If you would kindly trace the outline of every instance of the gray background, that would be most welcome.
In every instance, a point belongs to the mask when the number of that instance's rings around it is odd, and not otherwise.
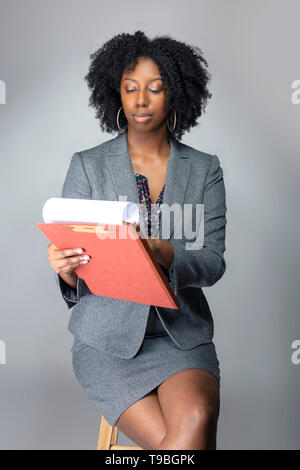
[[[291,82],[300,78],[299,59],[299,28],[300,6],[298,1],[255,0],[155,1],[149,3],[93,0],[33,1],[0,0],[0,77],[7,85],[6,105],[0,105],[1,127],[0,145],[1,165],[1,303],[0,338],[6,342],[8,364],[0,366],[0,448],[5,449],[96,449],[101,415],[79,386],[72,369],[70,350],[73,338],[66,328],[71,313],[61,297],[47,258],[48,241],[35,225],[42,220],[42,206],[49,197],[59,197],[72,153],[94,146],[114,136],[102,134],[92,108],[88,107],[89,92],[83,79],[90,61],[89,54],[117,33],[143,29],[147,35],[169,34],[175,38],[201,47],[213,74],[211,89],[213,96],[198,126],[183,138],[184,143],[219,156],[223,170],[227,195],[226,274],[217,284],[204,290],[215,320],[215,343],[221,367],[221,405],[217,442],[218,449],[299,449],[299,402],[300,366],[292,363],[292,342],[300,337],[299,304],[300,297],[299,280],[299,133],[300,105],[291,104]],[[118,443],[133,443],[120,432]]]

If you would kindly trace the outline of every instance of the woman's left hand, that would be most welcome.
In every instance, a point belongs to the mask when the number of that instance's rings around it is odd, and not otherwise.
[[[161,240],[158,238],[152,238],[147,236],[145,239],[153,252],[156,254],[159,251],[160,243]]]
[[[156,254],[159,251],[161,239],[153,237],[149,237],[148,235],[143,234],[143,237],[147,242],[152,251]],[[140,227],[138,224],[134,224],[135,228],[137,232],[140,232]]]
[[[157,238],[152,238],[143,234],[143,237],[147,242],[151,249],[155,255],[158,262],[168,270],[170,266],[174,257],[174,249],[172,245],[169,241],[163,239]],[[139,232],[140,228],[138,224],[133,224],[137,232]]]

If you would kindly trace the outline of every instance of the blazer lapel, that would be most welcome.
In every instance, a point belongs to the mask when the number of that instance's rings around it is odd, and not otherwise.
[[[110,142],[110,149],[104,158],[112,180],[117,200],[132,202],[138,205],[140,204],[135,175],[128,150],[126,132],[124,131]],[[183,147],[177,139],[170,137],[170,143],[171,147],[168,161],[164,192],[163,203],[170,207],[174,204],[179,204],[183,210],[183,205],[191,173],[191,163],[188,155],[183,155]],[[174,230],[173,224],[170,224],[170,239],[173,234]],[[139,226],[146,228],[142,218]],[[143,216],[141,210],[139,215]]]

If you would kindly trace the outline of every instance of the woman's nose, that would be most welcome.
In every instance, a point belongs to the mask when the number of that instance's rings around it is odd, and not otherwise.
[[[146,93],[148,92],[144,91],[139,91],[137,95],[137,104],[142,105],[144,105],[148,103],[148,98]]]

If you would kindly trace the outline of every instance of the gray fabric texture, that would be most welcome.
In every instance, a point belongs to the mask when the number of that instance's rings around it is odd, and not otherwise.
[[[90,346],[75,337],[72,348],[72,361],[74,373],[78,382],[91,401],[95,404],[100,413],[113,427],[122,413],[129,407],[163,382],[172,375],[180,371],[192,368],[198,368],[209,372],[214,375],[220,384],[221,379],[218,359],[214,343],[212,341],[206,344],[202,344],[191,350],[181,350],[172,340],[169,335],[144,339],[139,350],[135,356],[129,359],[117,357]],[[154,334],[158,331],[154,326],[152,330],[149,323],[149,332]]]
[[[177,346],[183,350],[190,350],[198,346],[212,341],[214,330],[213,318],[202,288],[213,286],[224,274],[226,267],[224,256],[225,244],[226,209],[223,173],[218,157],[195,149],[180,142],[171,136],[170,142],[171,146],[166,177],[163,203],[171,206],[175,203],[182,207],[186,204],[204,204],[204,245],[198,250],[187,250],[185,243],[194,241],[183,236],[180,240],[175,237],[174,228],[180,221],[176,215],[171,216],[170,233],[165,238],[174,246],[174,258],[169,270],[170,282],[180,303],[179,310],[154,306],[155,310],[168,334]],[[151,306],[128,301],[95,295],[91,292],[83,279],[78,278],[76,291],[72,289],[55,273],[56,281],[68,308],[72,310],[68,325],[69,331],[81,341],[100,351],[125,359],[133,358],[143,343],[150,309]],[[127,200],[139,204],[136,180],[128,151],[126,132],[123,132],[117,136],[95,147],[73,154],[62,190],[62,197],[109,200],[122,200],[127,195]],[[141,228],[146,232],[141,213]]]

